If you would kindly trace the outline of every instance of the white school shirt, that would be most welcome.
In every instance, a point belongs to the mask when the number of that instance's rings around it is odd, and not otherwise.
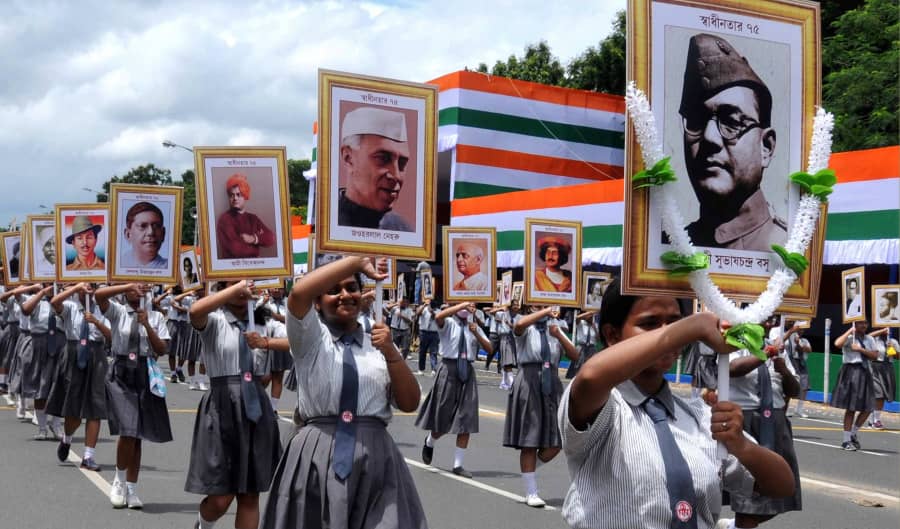
[[[439,345],[439,354],[444,359],[457,359],[459,355],[459,344],[461,333],[464,333],[466,342],[466,357],[469,362],[474,361],[481,345],[475,335],[468,328],[468,322],[462,323],[455,315],[444,319],[443,327],[438,327]],[[476,333],[483,339],[487,339],[481,327],[476,324]]]
[[[530,325],[525,330],[522,335],[516,337],[516,344],[517,360],[519,364],[530,363],[542,363],[541,344],[540,332],[534,325]],[[550,335],[549,329],[550,325],[554,320],[549,320],[547,323],[546,333],[550,350],[550,361],[553,366],[558,366],[561,354],[561,347],[559,341],[554,337]]]
[[[585,430],[580,430],[571,424],[568,415],[571,385],[563,393],[557,417],[571,482],[562,509],[562,516],[571,527],[579,529],[595,528],[616,529],[669,529],[672,515],[665,479],[665,469],[653,423],[641,406],[647,397],[630,381],[626,381],[612,390],[608,400],[595,419]],[[685,400],[670,391],[667,382],[655,397],[668,409],[670,429],[691,473],[698,505],[693,506],[699,529],[713,529],[721,512],[721,487],[733,493],[752,494],[754,478],[734,456],[729,454],[725,462],[724,480],[720,480],[719,473],[721,463],[717,455],[717,444],[710,435],[711,409],[700,399]]]
[[[202,344],[207,375],[212,377],[241,375],[239,351],[239,344],[240,330],[236,323],[237,319],[228,309],[221,309],[208,314],[206,326],[202,329],[197,329]],[[265,332],[265,328],[259,324],[256,330],[263,336]],[[255,351],[250,348],[251,362]]]
[[[5,303],[6,309],[5,308],[6,322],[9,323],[19,323],[21,315],[21,310],[20,306],[14,296],[8,297]]]
[[[582,346],[595,344],[597,335],[596,329],[592,322],[589,322],[585,320],[579,320],[576,329],[576,345]]]
[[[751,410],[758,409],[760,405],[759,389],[757,368],[743,376],[730,378],[730,391],[729,400],[737,404],[744,410]],[[784,394],[781,375],[775,371],[773,359],[769,358],[765,364],[770,374],[773,398],[773,409],[779,409],[785,406]],[[777,355],[785,360],[785,364],[792,377],[797,378],[797,374],[791,361],[786,352],[783,350]],[[729,354],[729,362],[751,355],[748,350],[744,349]]]
[[[283,299],[279,302],[273,299],[270,300],[266,305],[269,311],[274,314],[278,314],[284,317],[287,313],[287,308],[286,304],[287,302],[286,298],[281,298]]]
[[[427,307],[419,314],[419,327],[420,331],[438,332],[438,329],[435,318],[436,312],[431,307]]]
[[[112,339],[111,350],[114,355],[122,356],[129,354],[128,348],[132,322],[135,317],[135,310],[129,305],[124,305],[109,299],[107,309],[104,314],[110,324]],[[166,341],[171,339],[163,315],[156,311],[151,310],[148,314],[148,323],[160,339]],[[151,347],[147,339],[146,329],[139,324],[140,343],[139,352],[140,356],[148,356]]]
[[[852,345],[857,338],[855,330],[846,340],[842,348],[842,363],[846,364],[863,363],[864,359],[862,354],[856,351],[852,350]],[[873,338],[864,334],[861,340],[861,345],[864,349],[871,350],[875,350],[876,346]]]
[[[80,340],[80,332],[82,323],[84,320],[84,307],[78,299],[67,299],[63,301],[60,316],[64,322],[66,336],[68,340],[72,340],[76,341]],[[89,323],[89,341],[101,343],[105,342],[105,337],[96,325]],[[92,304],[92,312],[99,321],[107,327],[111,328],[108,320],[103,316],[98,314],[99,310],[96,308],[96,304]]]
[[[510,313],[507,310],[497,311],[493,316],[493,320],[496,325],[496,333],[501,336],[512,333]]]
[[[395,307],[392,311],[391,328],[402,331],[408,330],[410,328],[410,324],[401,318],[401,315],[411,320],[415,317],[413,310],[409,307],[402,309],[399,307]]]
[[[32,312],[28,317],[30,321],[29,328],[33,334],[47,334],[49,327],[49,317],[57,317],[49,301],[44,296],[38,303]],[[63,323],[57,318],[57,328],[58,332],[63,332]]]
[[[316,310],[310,307],[303,319],[297,319],[290,311],[286,317],[287,323],[286,328],[294,363],[294,369],[297,379],[298,408],[301,419],[325,416],[335,416],[340,414],[340,396],[343,373],[343,345],[340,341],[341,335],[336,336],[320,318]],[[387,364],[383,354],[372,345],[370,335],[357,326],[356,335],[361,345],[354,342],[351,346],[358,373],[358,398],[356,416],[376,416],[387,423],[391,420],[391,387]]]

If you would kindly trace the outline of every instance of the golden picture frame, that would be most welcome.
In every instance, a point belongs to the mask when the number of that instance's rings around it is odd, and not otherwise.
[[[420,280],[421,286],[420,296],[422,301],[425,302],[431,301],[434,297],[434,278],[432,273],[430,270],[422,271]]]
[[[174,186],[139,185],[115,183],[110,185],[110,222],[115,234],[109,237],[108,277],[110,282],[144,282],[157,284],[178,283],[176,263],[179,256],[182,220],[183,188]]]
[[[875,328],[892,327],[900,327],[900,284],[882,284],[871,286],[871,327]]]
[[[411,260],[433,260],[435,250],[437,158],[437,86],[328,70],[319,70],[318,80],[319,90],[316,196],[316,228],[319,235],[319,250],[364,255],[382,255]],[[385,167],[375,167],[374,157],[359,154],[371,147],[389,155],[382,163],[392,165],[380,177],[352,180],[358,172],[374,173],[383,171]],[[367,180],[392,187],[385,189],[364,187]]]
[[[108,204],[87,203],[83,204],[57,204],[54,210],[57,247],[56,273],[57,281],[64,283],[86,282],[106,282],[109,262],[110,209]]]
[[[611,274],[605,272],[583,271],[583,293],[582,297],[583,301],[581,308],[586,311],[589,310],[598,310],[601,308],[602,300],[606,288],[613,278]]]
[[[498,288],[496,277],[497,273],[496,252],[497,237],[495,228],[463,227],[444,226],[442,231],[443,251],[443,280],[444,300],[448,302],[457,302],[466,301],[492,303],[497,302]]]
[[[848,323],[867,320],[866,311],[865,267],[861,266],[848,269],[841,272],[841,311],[843,323]]]
[[[179,279],[178,285],[182,288],[182,292],[201,290],[203,287],[203,276],[202,271],[196,251],[196,247],[191,247],[185,248],[180,251],[177,270]]]
[[[204,278],[214,280],[290,277],[293,272],[287,157],[285,147],[218,147],[194,147],[196,182],[197,204]]]
[[[26,215],[25,231],[28,235],[29,248],[27,254],[27,270],[31,281],[38,282],[53,282],[57,281],[56,272],[56,263],[58,259],[58,248],[55,225],[55,216],[51,214],[43,214],[39,215]]]
[[[688,278],[671,276],[659,256],[672,248],[662,230],[661,207],[650,207],[653,193],[669,193],[688,222],[688,233],[716,233],[715,246],[697,244],[697,249],[710,255],[710,276],[723,293],[737,302],[756,300],[780,261],[767,242],[742,236],[728,239],[739,230],[708,213],[714,206],[701,206],[686,169],[688,156],[679,101],[698,101],[695,85],[684,86],[685,72],[692,52],[713,41],[721,49],[734,49],[759,71],[759,79],[769,92],[785,96],[773,99],[770,131],[771,157],[763,169],[761,184],[750,197],[776,212],[771,218],[775,240],[781,236],[778,228],[784,220],[785,237],[797,210],[801,192],[787,179],[791,173],[804,169],[810,148],[812,119],[821,99],[820,58],[821,35],[818,3],[802,0],[764,0],[749,2],[738,0],[629,0],[627,16],[627,78],[646,94],[652,105],[664,154],[670,158],[678,180],[662,186],[635,190],[626,178],[622,290],[624,294],[694,297]],[[785,294],[779,311],[811,315],[817,306],[823,252],[826,208],[822,206],[814,236],[805,255],[811,264]],[[632,175],[644,168],[634,126],[630,118],[626,124],[626,175]]]
[[[0,232],[0,260],[2,260],[3,274],[3,282],[6,287],[15,287],[23,284],[20,272],[23,266],[21,259],[21,233],[17,231]]]
[[[526,218],[525,225],[524,302],[529,305],[554,305],[572,307],[581,307],[582,264],[581,260],[582,240],[582,222]]]

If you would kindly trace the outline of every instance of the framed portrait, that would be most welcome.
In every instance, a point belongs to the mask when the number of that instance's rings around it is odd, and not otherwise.
[[[513,283],[511,300],[511,304],[514,303],[518,304],[518,306],[522,306],[524,290],[524,282],[519,281]]]
[[[501,274],[500,291],[500,297],[499,301],[501,306],[509,306],[512,299],[512,293],[513,275],[512,271],[506,271]]]
[[[178,268],[179,283],[182,287],[182,291],[190,291],[197,290],[202,288],[202,277],[201,270],[198,263],[196,252],[194,246],[180,252]]]
[[[900,289],[900,285],[895,284],[891,285],[874,285],[871,287],[872,307],[872,327],[900,327]]]
[[[21,237],[19,232],[12,231],[0,233],[0,258],[4,272],[3,277],[5,286],[10,287],[19,286],[22,282],[20,277],[21,263]]]
[[[316,247],[316,233],[310,233],[308,237],[308,270],[311,271],[318,267],[341,259],[345,255],[340,253],[318,251]],[[387,278],[382,284],[383,289],[392,289],[396,288],[396,259],[391,258],[387,258]],[[376,283],[364,275],[362,279],[364,289],[374,288]],[[374,262],[379,256],[369,256]]]
[[[585,271],[583,274],[583,280],[584,290],[582,307],[584,311],[591,310],[598,310],[601,308],[602,298],[608,283],[612,281],[611,273],[599,272]]]
[[[111,227],[109,208],[108,204],[57,204],[55,210],[55,223],[58,258],[56,262],[56,277],[59,282],[105,282],[107,278],[108,242]]]
[[[582,270],[581,266],[582,226],[580,222],[573,222],[526,218],[525,235],[525,262],[524,269],[525,283],[524,300],[527,305],[554,305],[580,307]]]
[[[800,329],[809,329],[811,326],[811,320],[807,317],[803,315],[789,315],[785,314],[784,317],[785,325],[785,329],[789,329],[796,324]]]
[[[431,270],[422,272],[420,280],[421,284],[421,290],[420,294],[423,301],[431,301],[434,297],[434,280]]]
[[[396,273],[396,286],[398,293],[398,300],[401,300],[407,297],[407,293],[405,279],[405,275],[402,273]]]
[[[109,281],[139,281],[157,283],[177,283],[176,262],[179,255],[181,228],[183,187],[122,184],[115,183],[110,185],[110,224],[114,227],[116,236],[109,237],[110,256]]]
[[[285,147],[195,147],[197,201],[204,275],[208,279],[228,279],[259,278],[291,275],[293,264],[290,235],[289,194]]]
[[[784,246],[799,205],[800,193],[787,176],[804,168],[810,147],[811,127],[816,106],[820,103],[820,35],[818,3],[794,0],[628,0],[627,78],[647,94],[652,106],[665,156],[669,156],[678,181],[636,190],[626,184],[624,240],[629,241],[623,253],[623,294],[665,294],[690,298],[693,294],[687,278],[671,278],[660,256],[674,249],[663,229],[662,208],[657,205],[662,192],[673,198],[687,225],[687,232],[696,248],[710,256],[710,276],[727,297],[740,301],[755,301],[781,260],[770,248],[774,244]],[[781,311],[806,314],[817,305],[824,239],[824,208],[806,256],[812,264],[786,293]],[[641,151],[630,119],[626,126],[626,174],[634,174],[642,168]]]
[[[493,303],[495,307],[501,305],[502,293],[502,288],[503,284],[501,280],[496,281],[495,299]]]
[[[843,323],[867,320],[865,310],[866,306],[865,299],[865,267],[856,267],[842,271],[841,280],[842,305],[841,306]]]
[[[443,229],[443,261],[444,297],[447,302],[464,301],[471,301],[492,303],[498,301],[497,296],[498,288],[496,280],[496,228],[457,228],[446,226]]]
[[[27,215],[26,220],[26,230],[29,235],[28,239],[30,245],[28,254],[29,258],[27,263],[29,275],[32,281],[47,282],[56,281],[57,246],[56,241],[55,219],[54,215]]]
[[[406,259],[432,260],[434,256],[436,221],[436,192],[437,86],[413,83],[319,69],[319,127],[317,155],[316,225],[321,250],[370,255],[384,255]]]
[[[26,284],[32,282],[28,265],[30,251],[29,244],[29,230],[26,222],[20,226],[20,251],[19,272],[20,284]]]
[[[260,279],[254,280],[253,286],[254,290],[260,291],[270,289],[285,288],[285,283],[283,278],[277,277],[275,278],[270,278]]]

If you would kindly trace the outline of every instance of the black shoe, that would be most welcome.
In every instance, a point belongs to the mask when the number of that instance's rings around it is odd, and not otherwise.
[[[843,442],[841,445],[841,449],[845,450],[846,451],[856,451],[857,449],[855,445],[853,443],[849,442]]]
[[[176,372],[179,382],[184,383],[186,379],[184,374],[182,370],[181,372],[180,370]]]
[[[423,441],[422,456],[422,460],[426,465],[430,465],[432,461],[434,448],[432,447],[428,447]]]
[[[854,445],[855,449],[857,450],[861,449],[861,446],[856,435],[852,435],[851,438],[850,443]]]
[[[172,384],[178,383],[178,377],[176,373],[174,371],[171,375],[170,380]]]
[[[70,449],[70,444],[65,443],[61,441],[60,442],[57,449],[57,457],[60,462],[64,462],[67,460]]]
[[[83,459],[80,465],[80,468],[97,472],[101,471],[100,465],[95,462],[91,457],[87,459]]]
[[[473,476],[471,472],[460,466],[461,467],[455,467],[452,469],[452,473],[461,477],[469,478],[469,479],[473,478]]]

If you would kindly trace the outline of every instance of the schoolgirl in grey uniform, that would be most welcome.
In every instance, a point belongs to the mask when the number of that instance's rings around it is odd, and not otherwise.
[[[184,381],[184,376],[180,369],[176,366],[177,345],[181,336],[182,320],[179,316],[180,312],[176,308],[173,302],[175,297],[182,293],[180,285],[167,289],[153,300],[154,305],[159,311],[165,315],[167,328],[170,336],[169,349],[167,354],[172,384]]]
[[[35,294],[25,298],[21,305],[23,316],[28,318],[30,335],[27,340],[22,341],[24,347],[19,351],[22,371],[21,392],[24,397],[34,399],[35,414],[38,425],[37,440],[55,440],[61,436],[62,430],[59,417],[53,417],[48,424],[48,416],[46,412],[46,403],[55,380],[57,363],[65,346],[64,329],[49,302],[53,292],[53,285],[47,285]]]
[[[792,496],[776,498],[741,490],[731,494],[730,505],[735,514],[735,528],[754,527],[784,512],[802,510],[802,493],[797,458],[794,447],[792,429],[785,412],[786,399],[800,395],[800,381],[784,348],[777,314],[762,324],[771,337],[766,342],[766,349],[769,359],[764,363],[745,349],[730,354],[730,400],[742,407],[744,431],[754,438],[759,444],[782,456],[791,468],[794,484],[794,492]],[[771,408],[766,404],[771,397]],[[768,382],[768,388],[761,385]],[[769,420],[769,426],[764,425]]]
[[[419,340],[418,359],[418,370],[416,374],[424,374],[426,369],[426,361],[430,359],[431,376],[434,376],[437,370],[437,357],[439,350],[439,345],[438,328],[435,322],[436,311],[433,300],[426,300],[416,310],[418,321]]]
[[[233,500],[237,499],[236,529],[257,528],[259,523],[259,493],[268,491],[281,451],[277,419],[268,403],[259,378],[252,375],[253,359],[247,335],[248,302],[252,295],[246,281],[239,281],[193,304],[190,313],[190,324],[198,330],[211,382],[211,391],[203,396],[198,407],[192,442],[190,462],[185,488],[187,492],[207,495],[200,504],[196,528],[209,529],[227,510]]]
[[[515,376],[513,370],[517,364],[517,356],[516,341],[513,335],[513,327],[518,316],[519,308],[517,302],[512,302],[508,310],[502,309],[493,313],[493,319],[496,323],[496,331],[498,339],[500,357],[498,365],[502,368],[502,377],[500,387],[503,390],[509,390],[512,386]]]
[[[26,412],[26,400],[21,394],[21,380],[22,376],[21,365],[18,355],[21,343],[29,333],[29,319],[22,314],[19,296],[26,293],[32,293],[40,289],[40,285],[23,285],[3,294],[0,299],[6,298],[7,308],[7,318],[15,318],[15,323],[10,325],[10,333],[6,355],[6,360],[8,367],[8,392],[14,399],[16,407],[16,417],[21,421],[32,419]]]
[[[285,371],[289,370],[294,364],[288,348],[281,350],[276,349],[268,351],[268,372],[263,380],[264,387],[271,384],[270,399],[273,409],[277,409],[278,403],[283,392]],[[285,326],[287,310],[287,304],[282,287],[270,290],[271,297],[265,305],[270,314],[270,319],[266,324],[269,337],[286,338],[286,330]]]
[[[3,331],[0,335],[0,384],[5,395],[8,404],[13,405],[15,401],[9,396],[9,381],[10,367],[14,353],[15,345],[18,339],[19,329],[19,316],[20,310],[15,300],[12,296],[12,291],[8,291],[4,290],[0,297],[0,304],[3,308],[3,312],[2,316],[5,326]]]
[[[579,314],[575,319],[575,345],[579,352],[578,359],[570,362],[569,366],[565,375],[566,379],[573,379],[581,365],[596,352],[596,345],[598,334],[598,329],[595,322],[597,310],[589,310]]]
[[[179,369],[187,362],[187,382],[190,390],[208,391],[208,387],[205,381],[206,372],[201,353],[201,340],[198,332],[190,323],[188,314],[192,306],[198,299],[199,291],[190,291],[176,297],[174,301],[180,313],[179,319],[183,319],[182,336],[179,342],[177,354]]]
[[[791,470],[782,457],[749,441],[742,430],[743,416],[739,406],[730,402],[717,402],[712,394],[710,406],[699,399],[683,399],[671,390],[663,375],[674,365],[684,346],[700,339],[716,351],[728,351],[717,316],[702,312],[683,319],[675,297],[643,297],[621,296],[617,279],[606,289],[601,310],[601,334],[606,347],[586,362],[563,394],[558,418],[571,482],[562,510],[563,518],[573,528],[644,529],[669,529],[673,527],[713,528],[719,519],[723,489],[731,492],[754,489],[769,496],[790,496],[794,490]],[[724,465],[718,458],[716,440],[724,444],[729,453]]]
[[[880,415],[886,401],[893,402],[896,389],[896,378],[891,359],[887,354],[888,348],[893,347],[895,351],[900,347],[897,341],[890,336],[888,327],[868,334],[874,339],[878,357],[870,363],[875,393],[875,408],[872,413],[869,424],[872,428],[880,430],[885,429],[880,419]]]
[[[63,463],[68,457],[73,435],[84,418],[86,422],[84,443],[85,447],[80,468],[97,471],[101,469],[94,459],[96,445],[99,435],[101,420],[107,419],[107,409],[105,381],[108,369],[105,344],[111,340],[111,331],[107,319],[85,311],[85,303],[94,290],[86,283],[79,283],[59,293],[51,301],[54,310],[63,320],[67,339],[65,369],[60,370],[47,406],[49,413],[64,417],[64,432],[57,450],[57,458]]]
[[[110,502],[114,508],[141,509],[143,505],[137,494],[137,483],[140,471],[143,440],[159,443],[170,442],[173,438],[165,399],[152,394],[149,387],[147,358],[167,353],[169,336],[163,315],[158,312],[141,308],[141,301],[150,288],[136,283],[99,288],[95,293],[95,301],[111,325],[113,362],[110,366],[106,384],[110,435],[118,435],[115,477],[110,491]],[[125,304],[121,304],[109,298],[124,294]]]
[[[435,440],[447,433],[456,434],[456,445],[452,473],[471,479],[472,474],[464,468],[465,452],[468,446],[470,435],[479,431],[478,397],[477,379],[473,364],[480,347],[491,353],[491,346],[488,338],[474,319],[475,305],[465,302],[442,310],[435,317],[439,335],[442,361],[433,386],[421,407],[415,425],[429,431],[422,448],[422,459],[425,464],[431,464]]]
[[[415,378],[391,339],[390,330],[382,323],[375,323],[369,337],[358,323],[362,273],[375,280],[385,279],[386,274],[376,272],[368,258],[346,257],[314,270],[295,283],[288,301],[287,329],[298,379],[298,402],[303,426],[291,440],[276,472],[260,526],[264,529],[324,528],[339,529],[418,529],[427,527],[420,500],[407,465],[386,428],[391,418],[391,403],[404,412],[414,411],[419,402],[420,390]],[[383,273],[386,263],[380,262],[379,268]]]
[[[842,364],[831,400],[830,406],[844,409],[842,449],[855,452],[861,448],[858,438],[858,431],[865,424],[868,417],[875,406],[875,390],[872,375],[865,362],[879,358],[874,339],[865,334],[869,324],[865,321],[857,321],[843,334],[835,340],[835,346],[842,349]]]
[[[517,343],[518,370],[507,400],[507,408],[502,445],[520,450],[520,468],[526,494],[526,505],[538,508],[545,507],[545,502],[539,497],[535,474],[538,457],[544,463],[551,461],[559,452],[562,444],[557,421],[557,413],[563,389],[558,370],[562,351],[574,362],[578,360],[579,354],[576,348],[555,322],[556,315],[552,307],[547,307],[520,318],[515,325],[513,330]]]

